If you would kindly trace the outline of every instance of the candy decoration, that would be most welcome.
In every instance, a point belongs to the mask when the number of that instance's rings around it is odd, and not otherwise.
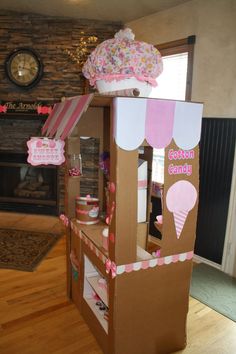
[[[73,177],[77,177],[82,175],[81,170],[78,168],[74,167],[70,169],[69,170],[69,176]]]
[[[51,107],[43,106],[38,106],[37,109],[37,113],[40,114],[44,114],[42,115],[46,114],[50,114],[52,112],[52,108]]]
[[[107,225],[111,225],[112,220],[115,208],[115,201],[113,201],[112,204],[109,215],[106,217],[106,223]]]
[[[7,106],[5,105],[0,105],[0,113],[6,113],[7,111]]]
[[[113,182],[109,182],[108,184],[108,188],[111,193],[115,193],[115,183]]]
[[[111,271],[112,278],[116,277],[116,268],[117,268],[115,263],[109,259],[107,259],[105,264],[106,268],[106,272],[108,275]]]

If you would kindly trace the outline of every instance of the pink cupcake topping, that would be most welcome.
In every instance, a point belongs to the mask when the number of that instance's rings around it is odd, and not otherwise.
[[[91,86],[96,86],[96,80],[103,80],[107,82],[110,82],[114,80],[118,81],[133,77],[142,82],[146,82],[155,87],[157,84],[156,79],[161,73],[163,69],[162,60],[160,53],[153,45],[143,42],[134,40],[134,35],[130,28],[118,32],[113,39],[106,40],[97,46],[93,52],[91,53],[83,67],[82,71],[84,75],[89,81]]]

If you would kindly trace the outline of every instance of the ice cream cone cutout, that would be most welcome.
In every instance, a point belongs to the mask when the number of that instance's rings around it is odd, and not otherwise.
[[[188,215],[189,211],[192,210],[195,205],[197,198],[197,193],[196,189],[193,184],[189,182],[184,180],[180,180],[172,185],[167,191],[166,200],[166,204],[169,211],[173,213],[175,227],[178,240],[179,239],[185,223]]]

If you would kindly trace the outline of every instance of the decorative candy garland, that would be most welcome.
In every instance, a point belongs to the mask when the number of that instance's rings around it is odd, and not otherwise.
[[[75,233],[90,249],[102,262],[105,265],[107,274],[111,273],[112,279],[119,275],[123,274],[124,272],[129,273],[133,271],[137,271],[142,269],[144,270],[149,268],[153,268],[157,266],[167,265],[172,263],[183,262],[187,260],[191,260],[193,257],[193,251],[186,252],[178,254],[157,258],[153,258],[149,260],[140,261],[124,265],[117,265],[103,254],[93,243],[93,242],[84,235],[63,213],[60,217],[61,220],[66,227],[70,227]]]
[[[0,103],[0,113],[6,113],[7,111],[7,106],[5,105],[1,105]]]

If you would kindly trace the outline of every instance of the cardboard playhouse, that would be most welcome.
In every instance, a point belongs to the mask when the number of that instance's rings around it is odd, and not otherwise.
[[[189,291],[196,226],[198,200],[199,168],[199,153],[198,146],[201,128],[202,104],[168,100],[130,97],[118,97],[88,94],[56,104],[44,127],[44,133],[49,137],[66,139],[66,168],[65,173],[66,189],[65,193],[66,205],[65,215],[61,216],[67,231],[67,265],[68,295],[75,304],[106,354],[144,354],[171,353],[186,347],[186,320],[188,311]],[[148,247],[148,227],[150,208],[152,156],[153,148],[165,148],[164,164],[163,217],[162,239],[157,241],[156,252],[150,253]],[[70,157],[75,154],[81,155],[83,171],[79,177],[70,174]],[[99,167],[99,157],[104,151],[109,152],[109,174]],[[88,151],[95,151],[96,144],[96,153],[93,158],[95,168],[91,174]],[[88,196],[86,188],[90,181],[90,186],[98,185],[96,191]],[[86,217],[81,219],[80,215],[94,217],[95,223],[86,223]],[[77,201],[81,195],[85,200],[83,208]]]

